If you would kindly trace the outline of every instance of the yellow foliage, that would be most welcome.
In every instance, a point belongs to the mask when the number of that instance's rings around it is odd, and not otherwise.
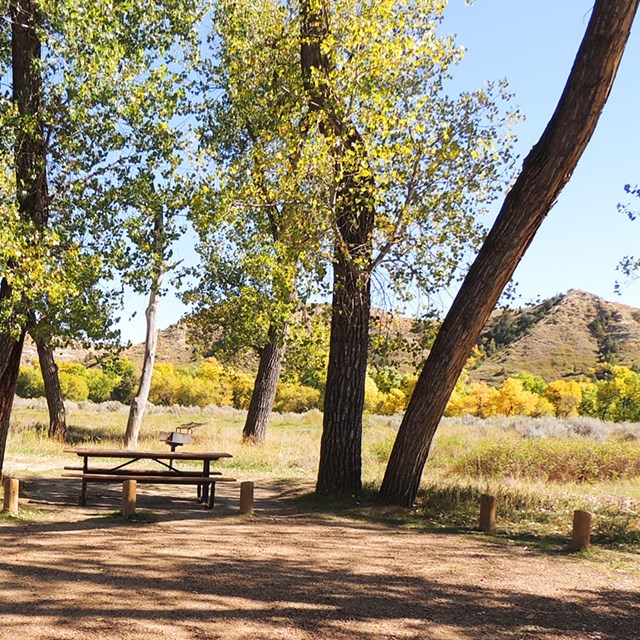
[[[314,388],[296,384],[284,383],[278,385],[274,407],[274,410],[281,412],[287,412],[302,413],[311,409],[315,409],[319,408],[321,397],[320,391]]]
[[[472,415],[482,418],[486,418],[497,415],[498,411],[498,406],[497,399],[499,394],[498,390],[481,381],[480,383],[473,383],[469,385],[469,389],[475,400],[475,407]]]
[[[518,415],[524,415],[529,416],[534,415],[538,404],[538,395],[524,389],[523,381],[515,378],[507,378],[502,385],[496,398],[496,413],[507,416]]]
[[[582,399],[582,389],[581,384],[575,381],[569,381],[558,380],[549,384],[545,392],[544,396],[554,407],[554,412],[557,417],[565,418],[570,416],[574,416],[578,414],[578,407]]]
[[[384,394],[380,392],[374,380],[367,375],[365,382],[365,392],[364,407],[366,411],[373,413],[377,412],[378,408],[384,400]]]
[[[391,415],[402,412],[406,407],[408,399],[404,392],[397,388],[393,388],[386,394],[381,393],[382,399],[377,408],[376,414],[384,415]]]
[[[460,387],[456,386],[446,407],[444,415],[448,417],[460,417],[464,415],[476,415],[477,403],[477,399],[468,386]]]

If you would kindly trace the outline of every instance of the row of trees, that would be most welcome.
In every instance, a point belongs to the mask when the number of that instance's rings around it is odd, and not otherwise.
[[[624,366],[600,365],[591,379],[573,380],[559,380],[547,383],[540,377],[524,373],[508,378],[499,386],[460,379],[445,409],[445,416],[471,415],[482,418],[521,415],[537,417],[548,415],[564,418],[578,415],[595,417],[613,422],[640,421],[640,374]],[[255,377],[209,358],[198,366],[188,365],[176,367],[170,364],[156,365],[148,398],[154,405],[209,406],[229,406],[238,409],[249,409]],[[59,379],[63,397],[67,400],[101,402],[113,400],[130,404],[135,394],[137,379],[134,365],[126,360],[117,360],[102,369],[71,363],[60,364]],[[387,367],[368,371],[365,386],[364,409],[371,414],[392,415],[404,412],[418,377],[410,374],[401,375],[394,369]],[[278,383],[273,409],[278,412],[301,412],[322,409],[323,389],[304,385],[297,379],[287,376]],[[21,368],[17,383],[17,395],[23,398],[36,398],[45,396],[44,382],[39,368],[33,366]]]
[[[300,302],[324,289],[332,291],[332,312],[318,491],[329,495],[360,491],[360,457],[371,297],[375,282],[382,281],[401,298],[417,288],[428,294],[452,282],[467,251],[482,238],[475,214],[494,198],[511,158],[508,126],[514,114],[497,106],[506,93],[504,84],[450,98],[450,71],[462,52],[437,30],[445,3],[428,0],[408,1],[303,0],[292,2],[220,0],[212,11],[204,0],[171,0],[138,7],[136,3],[70,3],[62,1],[11,0],[2,33],[4,70],[13,74],[13,94],[1,104],[7,172],[3,180],[7,237],[2,246],[0,365],[0,456],[1,460],[25,332],[32,331],[48,343],[74,335],[90,337],[92,322],[107,335],[111,299],[98,284],[118,274],[121,281],[141,284],[150,293],[148,355],[138,404],[143,406],[153,355],[153,318],[163,275],[171,268],[171,242],[180,232],[181,215],[189,216],[198,234],[202,282],[184,295],[196,305],[202,325],[212,335],[223,317],[236,319],[238,344],[255,346],[261,357],[244,436],[260,441],[273,399],[290,318]],[[545,134],[528,159],[442,327],[407,410],[382,488],[384,501],[412,503],[432,437],[459,374],[494,304],[588,142],[613,80],[638,2],[598,1],[564,95]],[[139,412],[133,404],[130,425]]]

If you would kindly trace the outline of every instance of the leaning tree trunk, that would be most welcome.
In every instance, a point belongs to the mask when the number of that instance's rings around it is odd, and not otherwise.
[[[35,337],[34,341],[36,345],[39,359],[40,368],[42,373],[49,414],[49,428],[48,435],[52,438],[63,441],[66,439],[67,433],[66,415],[63,397],[58,374],[58,367],[55,361],[53,350],[49,346],[45,340],[39,337]]]
[[[540,225],[570,177],[595,128],[612,86],[640,0],[598,0],[559,104],[540,140],[523,163],[522,169],[443,323],[414,391],[398,433],[380,491],[383,503],[410,506],[416,498],[424,465],[427,459],[432,440],[449,398],[464,365],[491,312]]]
[[[265,443],[269,417],[274,404],[281,367],[282,359],[285,349],[284,333],[273,325],[269,327],[267,342],[261,349],[258,369],[242,436],[243,441],[261,444]]]
[[[157,313],[161,288],[165,270],[163,259],[165,246],[164,223],[164,215],[161,209],[156,212],[154,220],[153,237],[155,257],[158,261],[154,280],[151,284],[148,307],[145,312],[146,320],[146,326],[145,347],[142,370],[138,391],[132,400],[124,438],[126,449],[133,449],[137,446],[140,428],[150,391],[158,340]]]
[[[370,172],[362,170],[368,165],[366,148],[355,126],[344,117],[332,96],[331,85],[332,61],[326,44],[330,36],[329,9],[327,0],[305,0],[301,5],[301,61],[304,83],[310,110],[320,113],[320,128],[334,149],[336,234],[333,270],[334,278],[330,346],[324,409],[323,430],[316,492],[325,495],[355,494],[361,492],[361,457],[362,419],[368,350],[368,333],[370,310],[370,272],[374,223],[373,188]]]

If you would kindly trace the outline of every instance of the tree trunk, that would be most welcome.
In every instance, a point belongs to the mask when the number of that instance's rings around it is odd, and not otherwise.
[[[151,289],[148,306],[145,312],[147,326],[146,330],[145,347],[142,371],[138,390],[131,403],[129,415],[124,438],[126,449],[136,449],[142,420],[148,399],[154,367],[158,336],[157,321],[157,313],[159,292],[164,272],[159,272]]]
[[[12,97],[21,118],[16,130],[14,157],[16,178],[16,197],[21,218],[32,222],[39,227],[46,224],[48,215],[48,199],[46,173],[46,147],[42,117],[42,84],[40,72],[40,45],[38,34],[41,19],[34,0],[12,0],[9,4],[11,20],[12,46]],[[8,333],[0,333],[0,471],[3,466],[8,430],[26,329],[24,327],[17,338]],[[3,278],[0,282],[0,301],[9,298],[12,284]]]
[[[42,81],[40,68],[41,48],[38,33],[42,21],[35,0],[12,0],[10,6],[12,23],[12,65],[13,99],[21,118],[16,135],[15,159],[17,197],[20,213],[40,228],[46,226],[48,219],[48,190],[46,170],[46,145],[42,115]]]
[[[25,334],[24,330],[17,340],[8,334],[0,334],[0,476],[4,466],[4,459],[11,414],[19,370],[20,362]]]
[[[495,223],[465,279],[444,321],[416,386],[398,433],[380,491],[383,503],[409,506],[414,502],[433,437],[452,391],[468,357],[496,303],[540,225],[570,177],[594,130],[611,88],[623,53],[639,0],[598,0],[559,104],[540,140],[525,160],[519,177],[507,196]]]
[[[261,350],[259,364],[247,416],[242,435],[243,441],[248,441],[257,444],[264,444],[266,437],[269,417],[274,404],[281,367],[282,358],[285,350],[284,333],[273,325],[269,328],[267,342]]]
[[[361,458],[362,420],[368,351],[368,340],[370,309],[370,290],[368,274],[355,274],[347,258],[338,255],[334,265],[334,284],[329,357],[325,395],[323,429],[316,491],[322,495],[358,494],[361,490]]]
[[[322,495],[358,494],[361,490],[361,457],[362,417],[368,353],[368,333],[370,310],[370,273],[375,213],[373,203],[373,183],[370,172],[362,170],[368,166],[366,148],[355,126],[345,118],[332,96],[331,85],[331,56],[323,48],[330,34],[328,1],[305,0],[301,5],[301,64],[310,110],[320,112],[320,129],[334,147],[335,185],[335,218],[336,230],[331,334],[320,458],[316,491]]]
[[[58,373],[58,367],[55,361],[53,351],[46,342],[45,340],[39,337],[35,337],[34,341],[36,345],[39,359],[40,368],[42,373],[49,414],[49,428],[48,435],[52,438],[63,441],[66,439],[67,429],[65,408]]]

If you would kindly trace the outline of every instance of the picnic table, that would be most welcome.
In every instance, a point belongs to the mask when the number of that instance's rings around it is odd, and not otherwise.
[[[120,449],[77,448],[65,448],[63,452],[75,454],[83,459],[83,466],[65,466],[65,469],[75,473],[64,473],[63,476],[80,478],[82,482],[80,505],[86,505],[87,495],[87,486],[89,482],[122,482],[126,480],[135,480],[140,483],[155,484],[196,485],[198,501],[204,503],[208,508],[213,508],[215,497],[215,483],[220,482],[234,482],[235,478],[224,477],[220,471],[211,470],[211,462],[224,458],[231,458],[232,454],[221,452],[203,452],[147,451]],[[202,462],[202,470],[196,471],[181,468],[176,462],[197,461]],[[141,461],[153,461],[160,467],[151,469],[132,466]],[[96,467],[96,459],[102,459],[105,464]],[[108,460],[117,461],[109,464]]]

